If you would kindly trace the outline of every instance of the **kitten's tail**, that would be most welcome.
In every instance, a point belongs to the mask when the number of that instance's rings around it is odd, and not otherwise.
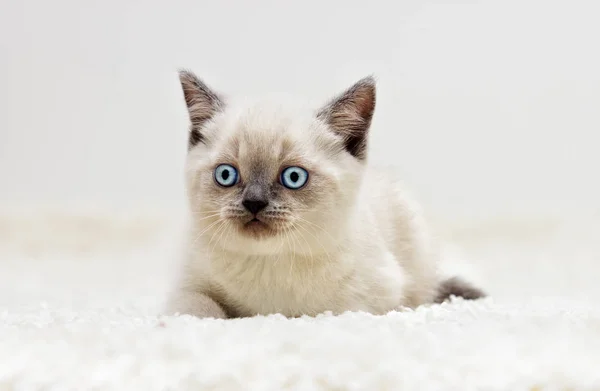
[[[438,287],[434,301],[436,303],[441,303],[451,298],[452,296],[461,297],[467,300],[474,300],[488,296],[485,292],[471,284],[458,277],[453,277],[442,281]]]

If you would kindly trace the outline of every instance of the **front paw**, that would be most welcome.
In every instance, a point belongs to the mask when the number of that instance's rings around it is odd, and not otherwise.
[[[228,318],[227,314],[223,307],[207,295],[201,293],[184,291],[176,294],[170,299],[167,305],[167,314],[172,315],[178,313],[182,315],[186,314],[201,318],[205,318],[224,319]]]

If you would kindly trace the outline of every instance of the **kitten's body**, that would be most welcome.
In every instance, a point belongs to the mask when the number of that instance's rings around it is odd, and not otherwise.
[[[230,316],[251,316],[257,314],[281,313],[287,316],[314,315],[327,311],[339,313],[349,310],[381,314],[402,306],[412,307],[432,301],[437,287],[436,257],[419,212],[404,199],[400,188],[389,182],[389,177],[366,172],[364,185],[359,196],[360,200],[347,223],[347,230],[334,245],[328,235],[316,227],[307,225],[288,243],[273,244],[274,248],[281,251],[246,253],[242,247],[239,252],[224,249],[208,237],[193,242],[193,238],[200,234],[197,229],[192,231],[189,257],[183,277],[184,290],[204,292],[224,307]],[[194,295],[190,295],[191,302],[179,302],[180,309],[195,313]]]
[[[366,140],[375,103],[375,86],[371,78],[361,81],[317,112],[287,111],[263,105],[237,110],[226,106],[221,98],[191,74],[182,72],[182,81],[192,123],[187,164],[187,180],[191,211],[188,249],[181,279],[169,303],[169,311],[205,317],[235,317],[277,313],[287,316],[314,315],[324,312],[365,311],[379,315],[403,306],[412,307],[435,301],[440,284],[437,268],[437,252],[417,205],[411,202],[393,177],[370,169],[366,163]],[[281,171],[290,166],[306,169],[310,178],[301,188],[292,190],[284,186]],[[217,186],[214,168],[227,163],[239,171],[240,180],[230,187]],[[264,201],[260,212],[240,206],[250,199],[254,201],[259,198]]]

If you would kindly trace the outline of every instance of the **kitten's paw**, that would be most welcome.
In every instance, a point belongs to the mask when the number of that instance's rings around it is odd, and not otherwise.
[[[178,313],[182,315],[191,315],[200,318],[207,318],[224,319],[228,318],[227,314],[223,307],[207,295],[201,293],[184,291],[178,293],[172,297],[167,305],[166,311],[168,315],[172,315]]]
[[[452,277],[441,282],[438,287],[434,301],[436,303],[441,303],[450,299],[451,296],[461,297],[467,300],[474,300],[488,296],[485,292],[458,277]]]

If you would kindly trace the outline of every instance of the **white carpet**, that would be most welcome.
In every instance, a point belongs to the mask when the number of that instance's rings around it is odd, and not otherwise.
[[[159,220],[149,218],[116,220],[104,217],[71,217],[33,214],[31,218],[2,216],[0,220],[0,390],[316,390],[600,390],[600,226],[598,220],[579,225],[550,220],[454,227],[442,231],[454,245],[446,249],[447,266],[484,286],[494,297],[478,302],[461,301],[378,317],[360,313],[288,320],[278,316],[223,321],[155,316],[170,282],[171,247],[163,245],[177,236]]]

